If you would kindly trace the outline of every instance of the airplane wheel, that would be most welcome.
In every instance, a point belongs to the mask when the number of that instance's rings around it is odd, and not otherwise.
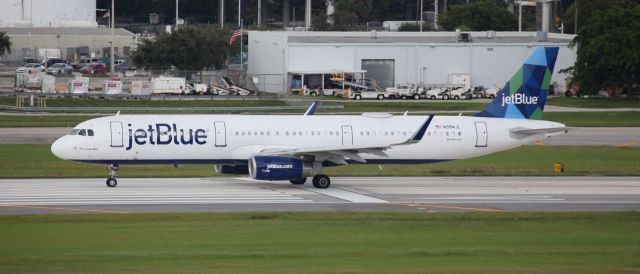
[[[306,177],[302,177],[298,178],[290,179],[291,184],[297,185],[301,185],[305,183],[307,179]]]
[[[315,188],[323,189],[327,189],[330,185],[330,180],[329,176],[322,174],[318,174],[313,177],[313,184]]]
[[[114,178],[108,178],[106,181],[106,185],[111,188],[116,187],[117,183],[117,180]]]

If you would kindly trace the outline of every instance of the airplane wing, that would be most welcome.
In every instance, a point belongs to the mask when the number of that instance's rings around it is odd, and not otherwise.
[[[357,162],[366,163],[366,159],[358,154],[371,154],[382,157],[389,157],[384,151],[392,147],[412,144],[420,141],[423,137],[427,129],[433,118],[431,114],[428,119],[415,131],[416,133],[405,141],[398,143],[385,143],[371,144],[364,146],[336,146],[314,147],[284,148],[266,148],[259,152],[260,155],[300,156],[310,156],[314,157],[315,161],[329,161],[340,165],[344,165],[348,164],[347,160],[351,160]]]

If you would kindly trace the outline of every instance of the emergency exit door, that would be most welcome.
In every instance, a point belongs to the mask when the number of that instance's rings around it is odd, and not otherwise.
[[[342,126],[342,145],[345,146],[349,146],[353,145],[353,138],[352,127],[350,126]]]
[[[214,123],[215,137],[215,146],[218,147],[225,147],[226,145],[226,131],[225,122],[221,121],[215,121]]]
[[[123,147],[123,129],[122,122],[117,121],[113,121],[110,123],[111,139],[111,147]]]
[[[476,147],[487,147],[488,138],[487,127],[485,122],[475,122],[476,134]]]

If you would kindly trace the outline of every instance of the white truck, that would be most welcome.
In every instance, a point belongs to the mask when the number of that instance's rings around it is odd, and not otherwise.
[[[349,93],[349,98],[356,100],[367,99],[376,99],[380,100],[389,99],[393,97],[395,95],[384,91],[377,91],[374,89],[369,88],[365,89],[360,89],[354,90],[352,89]]]
[[[184,94],[190,91],[191,87],[187,85],[186,79],[178,77],[166,77],[162,76],[160,77],[152,78],[152,93],[157,94]]]

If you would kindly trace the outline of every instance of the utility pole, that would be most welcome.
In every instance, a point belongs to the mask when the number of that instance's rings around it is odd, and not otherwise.
[[[178,13],[179,9],[179,0],[176,0],[176,16],[175,14],[176,20],[175,18],[176,22],[176,25],[175,30],[177,31],[179,27],[178,28],[179,22],[179,17]]]
[[[434,29],[437,30],[438,28],[437,22],[438,12],[438,0],[435,0],[434,3]]]
[[[114,64],[114,60],[115,56],[114,51],[114,37],[115,17],[115,0],[112,0],[111,7],[111,12],[110,16],[111,24],[111,36],[110,57],[110,73],[113,77],[115,71]]]
[[[239,0],[238,3],[238,27],[239,29],[242,28],[241,11],[242,3],[241,5],[241,0]]]
[[[258,11],[257,18],[257,25],[260,26],[261,26],[262,18],[261,19],[262,15],[262,0],[258,0],[258,8],[257,13]]]
[[[219,21],[220,29],[223,29],[224,27],[224,0],[218,0],[218,17]]]
[[[519,1],[519,8],[518,25],[518,31],[521,32],[522,32],[522,1]]]
[[[420,0],[420,18],[419,27],[421,33],[423,30],[423,7],[424,5],[423,0]]]
[[[311,0],[306,0],[305,17],[305,30],[308,31],[311,27]]]

